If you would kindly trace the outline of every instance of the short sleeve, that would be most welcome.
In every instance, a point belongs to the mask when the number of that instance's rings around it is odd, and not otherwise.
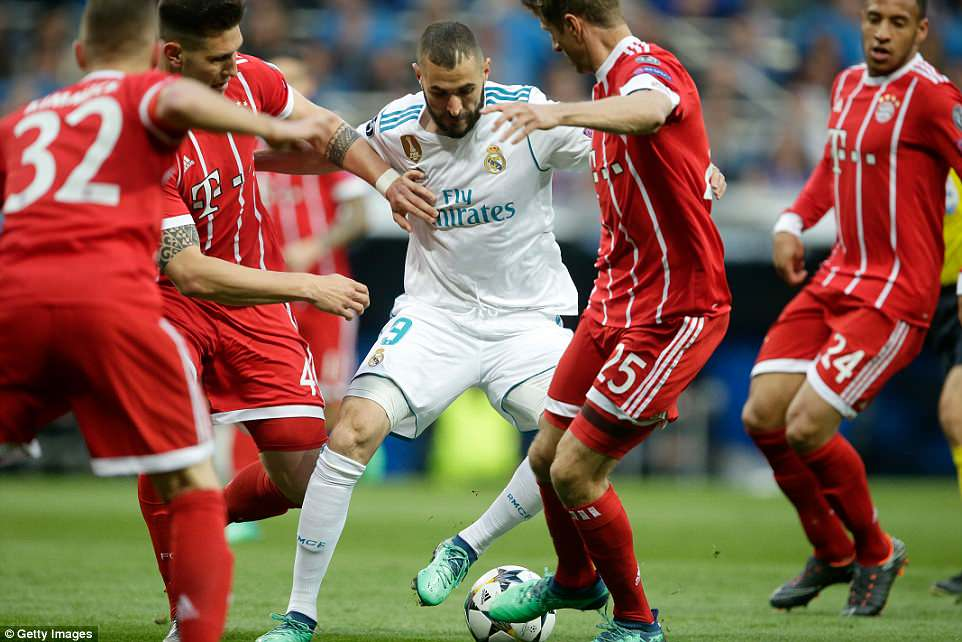
[[[384,136],[378,131],[377,122],[381,112],[364,123],[357,127],[357,131],[370,145],[383,160],[390,165],[397,171],[406,171],[403,166],[399,167],[388,152],[388,147]]]
[[[294,107],[294,91],[288,84],[283,74],[278,67],[265,61],[249,56],[242,57],[246,62],[240,65],[239,72],[246,76],[249,84],[253,81],[256,85],[256,94],[260,104],[258,106],[260,111],[269,115],[284,119],[288,118],[292,114]]]
[[[564,170],[581,168],[587,165],[591,149],[591,133],[583,128],[565,127],[558,127],[550,130],[532,132],[528,137],[528,144],[534,161],[538,168],[543,171],[554,169]],[[545,104],[553,102],[549,100],[541,90],[533,88],[530,94],[529,102],[533,104]]]
[[[194,219],[183,199],[181,191],[182,175],[180,169],[181,157],[176,156],[177,164],[167,173],[163,186],[163,196],[161,205],[162,211],[162,221],[161,226],[162,230],[170,229],[194,223]]]
[[[676,62],[668,56],[659,56],[651,54],[633,56],[618,66],[614,81],[620,95],[625,96],[641,91],[655,91],[662,94],[668,98],[674,111],[681,113],[685,108],[684,99],[686,92],[684,85],[687,74],[683,74]]]
[[[949,82],[937,85],[925,96],[919,96],[924,114],[918,122],[924,123],[925,131],[924,138],[930,140],[938,153],[947,164],[958,172],[962,172],[962,95],[957,87]]]
[[[153,138],[168,146],[175,147],[180,144],[186,132],[172,127],[157,117],[157,105],[162,89],[177,79],[174,75],[161,73],[153,73],[144,75],[138,86],[133,88],[135,95],[142,94],[138,104],[138,116],[140,121]]]

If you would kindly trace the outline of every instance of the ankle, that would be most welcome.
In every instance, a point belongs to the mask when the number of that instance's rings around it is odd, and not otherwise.
[[[307,626],[313,631],[317,625],[316,621],[308,616],[297,611],[290,611],[286,614],[287,617]]]

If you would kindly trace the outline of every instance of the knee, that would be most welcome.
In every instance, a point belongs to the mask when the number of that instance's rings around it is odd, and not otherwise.
[[[330,435],[328,447],[335,452],[354,461],[366,465],[382,442],[389,429],[387,417],[384,411],[376,404],[365,399],[359,403],[348,400],[341,404],[339,420]]]
[[[824,428],[812,413],[802,404],[793,404],[789,409],[787,414],[786,437],[788,443],[795,451],[804,453],[813,451],[825,444],[832,435],[826,435]]]
[[[529,449],[528,454],[529,462],[537,480],[542,483],[550,483],[551,479],[551,466],[553,459],[553,452],[549,452],[547,448],[537,440],[534,441]]]
[[[766,400],[757,395],[750,395],[742,410],[742,421],[748,435],[775,431],[785,427],[786,423],[785,409],[781,404]]]
[[[592,480],[577,458],[569,456],[559,447],[559,452],[550,468],[550,480],[559,497],[565,505],[571,506],[584,504],[583,496],[587,487],[591,485]]]
[[[149,477],[161,498],[166,502],[183,493],[196,490],[220,490],[220,484],[210,459],[176,471],[164,473],[151,474]]]
[[[938,414],[940,424],[951,446],[955,447],[962,446],[962,399],[955,397],[957,396],[943,394],[939,402]]]

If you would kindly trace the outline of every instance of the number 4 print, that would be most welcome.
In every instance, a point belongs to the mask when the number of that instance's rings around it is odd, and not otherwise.
[[[826,370],[830,370],[834,366],[838,373],[835,379],[836,383],[841,383],[852,376],[855,370],[863,359],[866,353],[862,350],[855,351],[848,354],[841,355],[840,354],[845,350],[847,343],[846,339],[839,333],[834,333],[835,344],[828,349],[822,356],[820,360],[821,364]],[[840,355],[833,360],[831,359],[836,355]]]

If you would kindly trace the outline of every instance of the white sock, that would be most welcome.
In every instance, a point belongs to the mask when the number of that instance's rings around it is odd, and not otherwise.
[[[365,470],[365,466],[326,448],[320,454],[309,482],[299,519],[293,577],[293,584],[288,611],[296,611],[317,621],[317,599],[320,587],[345,524],[353,489]]]
[[[469,544],[479,556],[499,537],[503,535],[519,524],[538,514],[543,507],[539,488],[527,456],[518,467],[509,483],[479,519],[458,534]]]

